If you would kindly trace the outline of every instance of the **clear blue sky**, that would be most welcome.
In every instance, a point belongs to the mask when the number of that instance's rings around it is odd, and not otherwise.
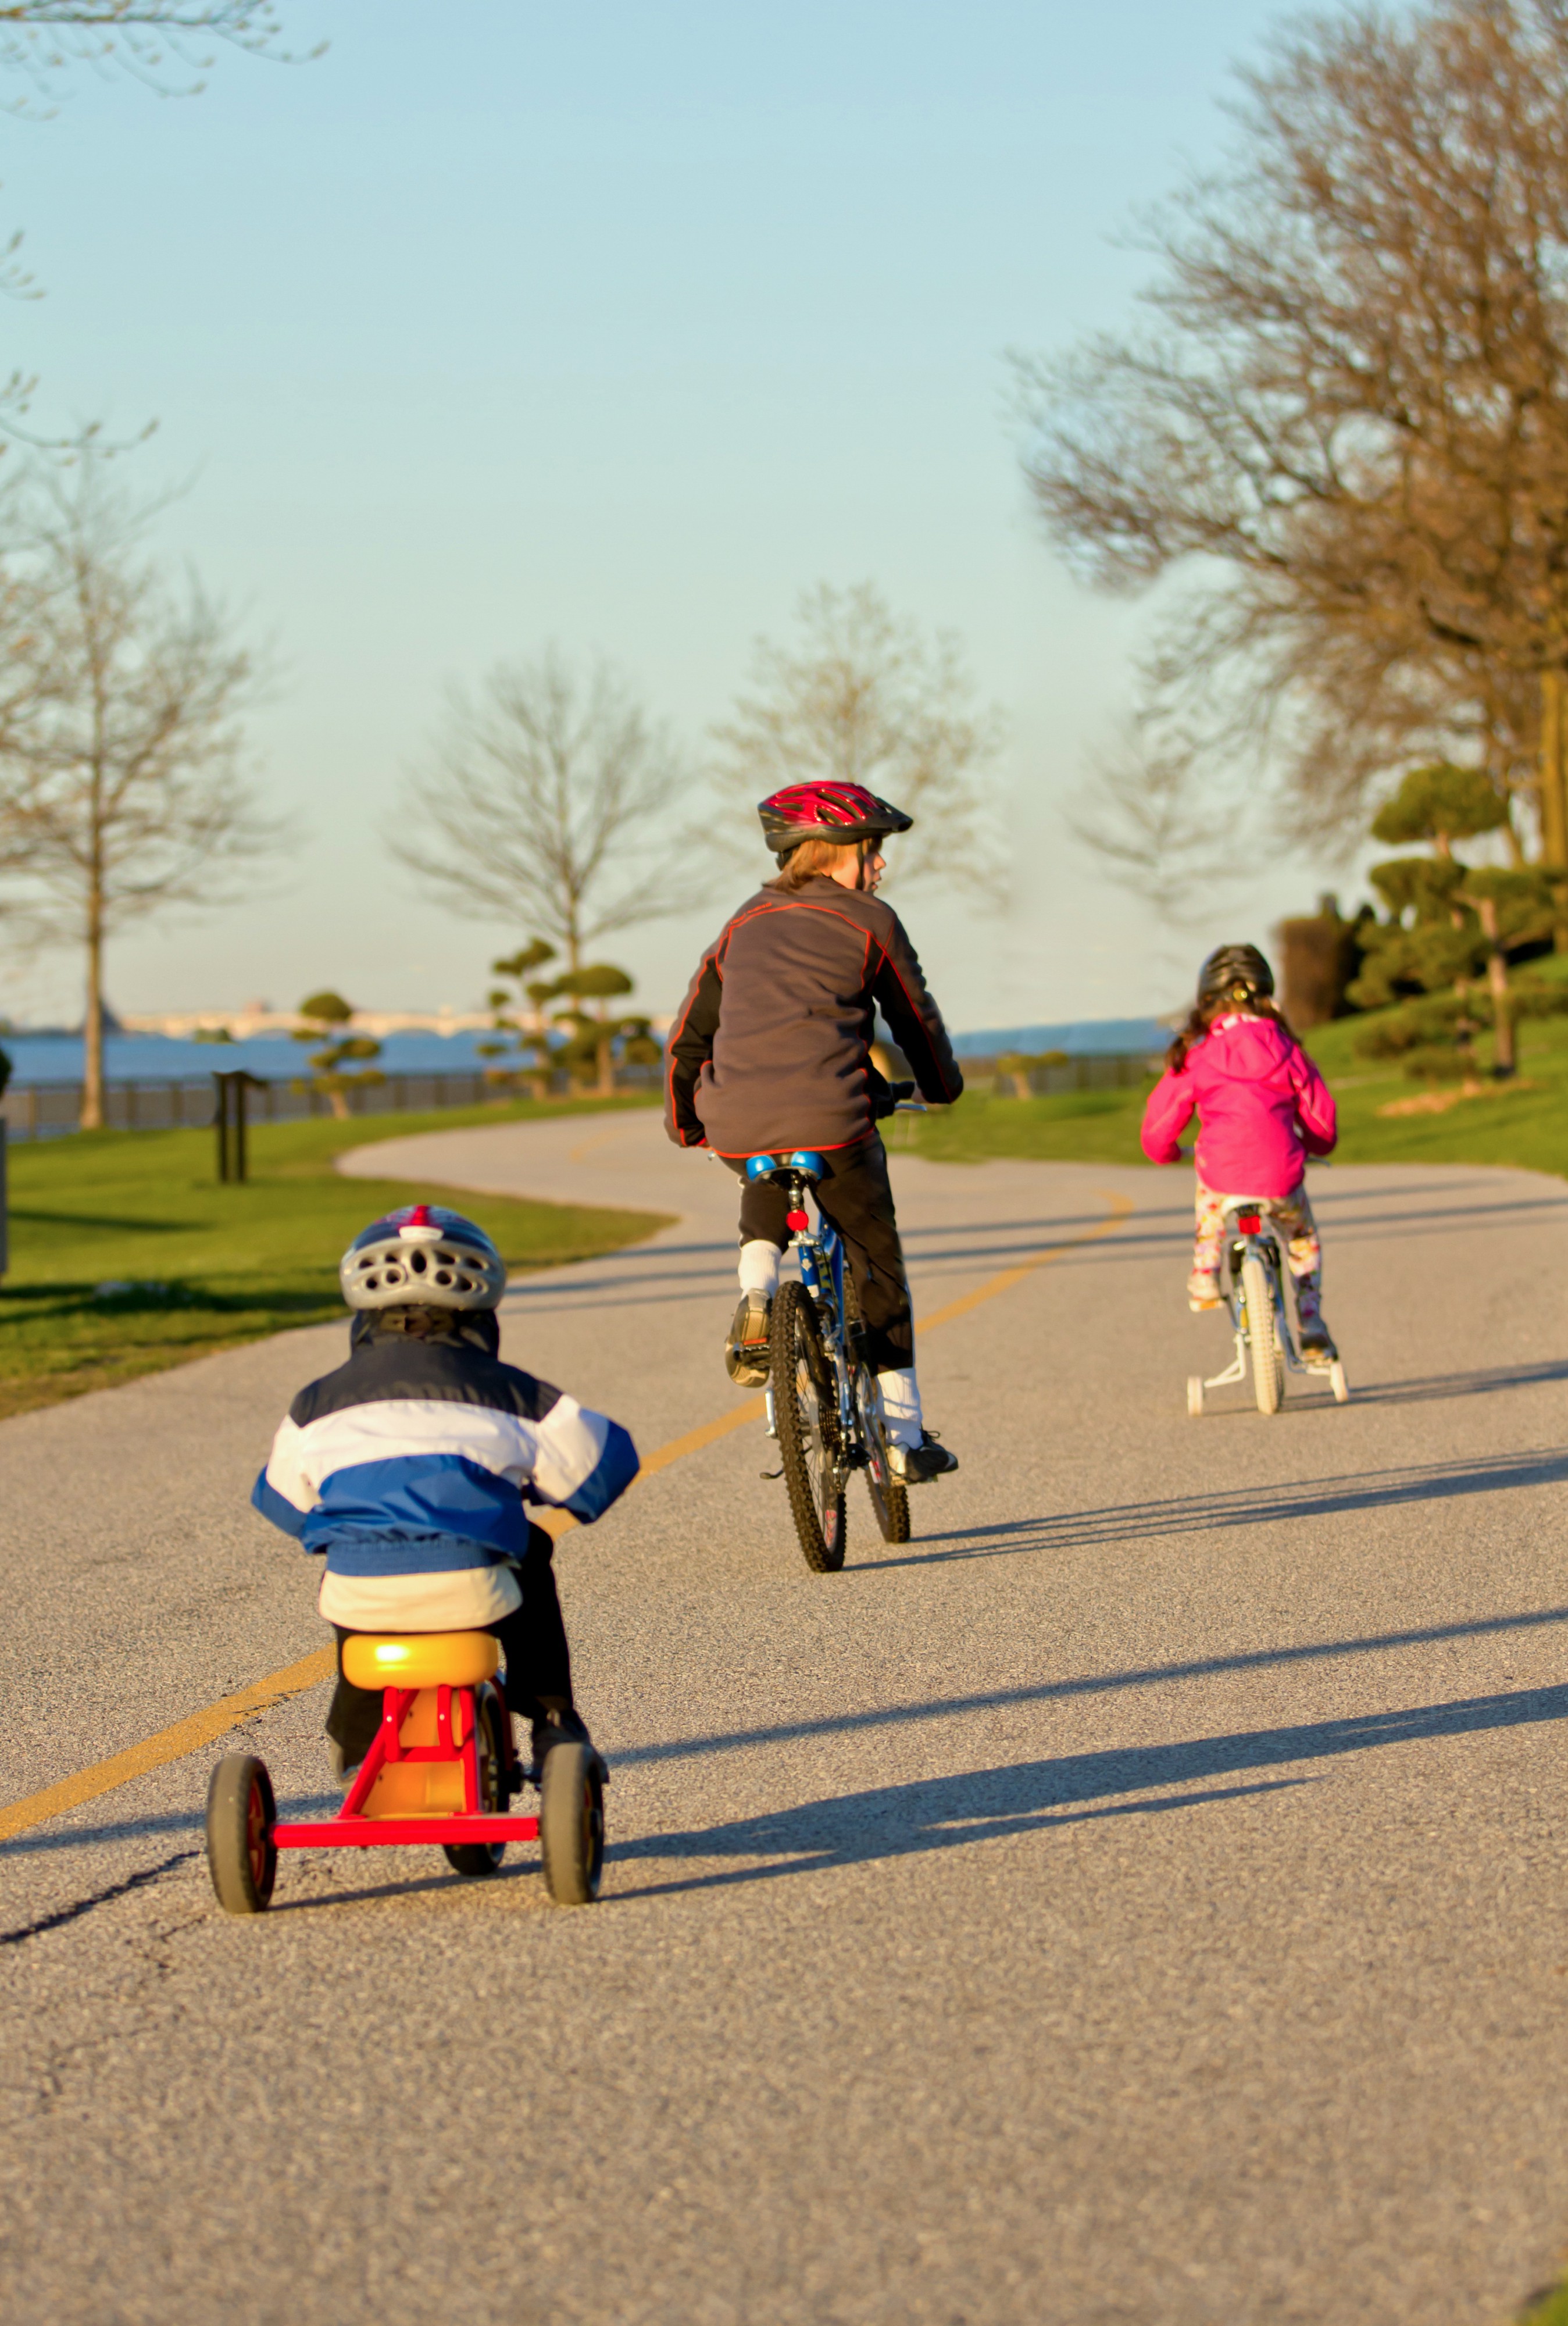
[[[161,423],[136,465],[148,485],[190,479],[164,537],[275,647],[277,684],[252,729],[261,784],[311,835],[252,905],[128,935],[112,952],[108,989],[121,1009],[293,1000],[325,982],[382,1007],[472,1003],[509,931],[458,922],[417,899],[376,842],[435,715],[443,681],[549,641],[612,653],[695,748],[741,680],[752,637],[782,630],[803,586],[874,578],[900,609],[962,634],[984,687],[1013,722],[1005,791],[1021,870],[1017,909],[1002,923],[911,898],[912,930],[956,1025],[1136,1012],[1173,1002],[1204,944],[1312,901],[1311,867],[1268,869],[1248,902],[1217,900],[1214,924],[1174,941],[1101,880],[1059,819],[1124,702],[1139,610],[1092,599],[1062,574],[1033,529],[1017,471],[1004,351],[1053,347],[1119,317],[1146,263],[1112,244],[1132,211],[1218,148],[1227,70],[1279,12],[1247,0],[959,0],[607,1],[565,8],[513,0],[282,0],[291,38],[329,53],[292,70],[226,55],[194,101],[82,81],[54,119],[0,129],[0,215],[20,223],[46,299],[5,308],[10,358],[42,374],[37,422]],[[650,1007],[670,1007],[728,896],[620,944]],[[12,973],[13,1009],[77,1011],[74,962]]]

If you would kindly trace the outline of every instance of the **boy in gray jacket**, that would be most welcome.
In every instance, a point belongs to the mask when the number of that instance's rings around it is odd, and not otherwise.
[[[913,820],[857,783],[825,781],[791,786],[761,804],[758,815],[782,870],[734,914],[703,956],[667,1044],[667,1132],[681,1146],[708,1146],[739,1173],[749,1155],[808,1148],[823,1153],[830,1169],[816,1191],[821,1210],[842,1237],[866,1328],[868,1358],[879,1382],[894,1473],[903,1484],[923,1484],[959,1466],[923,1427],[914,1365],[913,1317],[885,1150],[876,1124],[891,1096],[869,1054],[876,1015],[880,1010],[929,1103],[951,1103],[964,1086],[945,1028],[898,916],[874,893],[885,867],[878,842]],[[765,1381],[771,1303],[788,1237],[784,1191],[768,1180],[746,1184],[740,1205],[740,1300],[725,1350],[731,1378],[747,1387]]]

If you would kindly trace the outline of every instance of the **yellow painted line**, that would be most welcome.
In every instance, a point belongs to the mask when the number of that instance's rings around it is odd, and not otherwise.
[[[324,1649],[201,1709],[136,1745],[0,1811],[0,1842],[209,1744],[249,1716],[270,1708],[332,1676],[336,1668],[336,1649]],[[932,1314],[918,1326],[923,1335],[967,1315],[1070,1251],[1115,1233],[1135,1209],[1129,1197],[1099,1190],[1113,1209],[1106,1220],[1084,1233],[998,1274]],[[638,1480],[653,1475],[763,1417],[765,1400],[761,1393],[644,1456]],[[557,1540],[579,1523],[563,1511],[535,1512],[535,1520]]]
[[[1066,1243],[1051,1248],[1008,1270],[1002,1271],[979,1287],[952,1301],[916,1325],[923,1334],[966,1315],[993,1298],[1015,1288],[1035,1271],[1073,1249],[1089,1244],[1116,1232],[1136,1208],[1130,1198],[1117,1192],[1098,1190],[1113,1209],[1106,1221]]]
[[[253,1714],[265,1710],[331,1676],[336,1667],[336,1649],[327,1647],[190,1716],[134,1746],[0,1811],[0,1840],[8,1839],[35,1825],[107,1792],[152,1770],[198,1751]]]
[[[598,1149],[626,1134],[626,1125],[618,1122],[613,1128],[600,1131],[574,1146],[569,1152],[568,1161],[579,1165]]]

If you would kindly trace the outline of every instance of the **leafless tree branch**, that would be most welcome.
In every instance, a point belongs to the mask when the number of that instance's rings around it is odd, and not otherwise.
[[[703,885],[673,834],[672,820],[691,777],[667,728],[651,721],[621,676],[602,659],[582,675],[552,648],[533,662],[503,664],[493,671],[476,697],[456,685],[449,693],[447,719],[429,770],[408,786],[400,836],[391,851],[439,900],[469,918],[478,916],[543,935],[565,954],[571,971],[598,937],[689,908],[703,899]]]

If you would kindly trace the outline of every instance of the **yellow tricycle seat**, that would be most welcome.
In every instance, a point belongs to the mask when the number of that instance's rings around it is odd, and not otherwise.
[[[395,1688],[420,1689],[439,1687],[471,1687],[494,1678],[500,1665],[500,1651],[496,1636],[482,1630],[401,1635],[353,1633],[342,1642],[343,1675],[351,1685],[370,1691]]]

